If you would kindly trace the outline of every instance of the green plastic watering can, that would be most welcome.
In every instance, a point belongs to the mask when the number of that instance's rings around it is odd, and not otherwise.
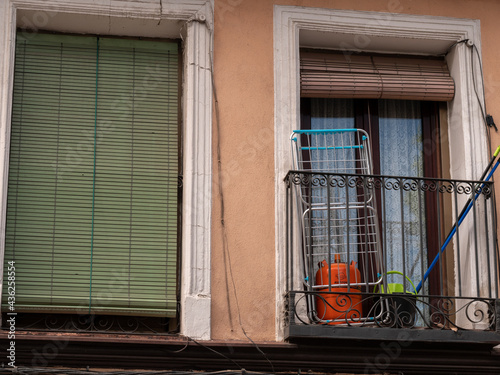
[[[413,292],[405,291],[404,286],[403,284],[397,283],[388,283],[387,286],[387,294],[398,293],[417,294],[416,289],[412,281],[409,277],[404,275],[402,272],[396,271],[388,271],[385,275],[396,274],[403,276],[406,278],[413,288]],[[380,285],[379,288],[380,286],[381,293],[385,293],[384,289],[384,285]]]

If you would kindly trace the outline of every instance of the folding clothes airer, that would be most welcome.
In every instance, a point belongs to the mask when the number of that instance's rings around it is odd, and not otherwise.
[[[291,143],[295,170],[303,173],[311,179],[311,183],[301,185],[297,190],[297,205],[299,210],[302,251],[303,282],[306,290],[317,293],[315,299],[312,293],[308,295],[308,309],[311,320],[329,324],[337,324],[361,322],[370,318],[362,317],[361,294],[353,294],[382,282],[382,258],[374,187],[369,184],[349,184],[358,176],[372,175],[372,161],[368,136],[366,132],[360,129],[317,129],[315,130],[295,130],[291,136]],[[343,297],[336,293],[344,293],[349,297]],[[338,305],[343,298],[345,302],[343,306]],[[356,312],[357,318],[351,318]]]
[[[440,249],[440,250],[428,268],[419,284],[418,284],[416,289],[416,293],[419,293],[422,288],[423,284],[427,279],[429,277],[430,273],[439,260],[440,256],[445,250],[448,245],[455,234],[458,228],[464,220],[467,215],[473,206],[474,203],[481,193],[484,186],[484,183],[478,191],[474,196],[469,198],[465,204],[459,216],[458,215],[458,220],[453,226]],[[494,163],[496,159],[500,152],[500,145],[496,150],[492,158],[483,173],[479,180],[482,181],[489,181],[497,168],[500,164],[500,159],[497,161],[489,173],[488,172]]]

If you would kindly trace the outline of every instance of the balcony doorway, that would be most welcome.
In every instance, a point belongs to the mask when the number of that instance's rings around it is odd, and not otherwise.
[[[443,163],[441,159],[441,150],[445,140],[441,140],[440,112],[438,103],[425,101],[395,100],[371,100],[320,98],[301,98],[301,129],[321,130],[326,129],[364,129],[368,134],[371,147],[373,164],[372,173],[376,175],[436,178],[447,177],[447,173],[443,173]],[[423,194],[418,191],[401,194],[400,190],[382,189],[377,192],[378,227],[384,228],[380,239],[383,255],[383,269],[387,271],[397,271],[402,273],[416,284],[422,279],[429,265],[436,255],[443,237],[445,218],[436,214],[435,206],[449,204],[444,201],[438,203],[436,194]],[[434,269],[427,282],[423,284],[423,294],[448,294],[450,290],[443,290],[454,284],[452,279],[447,282],[447,266],[440,270]],[[388,282],[402,282],[400,274],[390,275]],[[449,260],[442,265],[452,263],[450,250]],[[406,287],[411,290],[409,283]]]

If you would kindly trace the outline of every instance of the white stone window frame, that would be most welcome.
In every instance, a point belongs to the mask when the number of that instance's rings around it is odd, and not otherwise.
[[[453,45],[446,58],[456,89],[455,97],[448,105],[447,111],[449,128],[448,133],[450,148],[450,171],[452,179],[477,179],[488,162],[487,134],[473,86],[472,72],[480,86],[482,79],[479,66],[472,70],[470,59],[470,51],[464,43],[453,46],[456,41],[468,39],[475,45],[481,55],[480,20],[404,14],[404,9],[398,1],[392,1],[387,4],[395,8],[390,10],[403,13],[356,11],[274,5],[274,58],[275,116],[274,120],[275,140],[275,182],[276,210],[275,214],[276,278],[277,307],[276,314],[276,336],[278,340],[283,340],[284,326],[283,318],[285,283],[286,218],[285,185],[282,180],[291,167],[290,136],[292,130],[300,128],[300,96],[299,47],[348,50],[378,53],[391,53],[429,55],[442,54]]]
[[[184,54],[182,91],[183,151],[183,180],[181,282],[180,334],[197,339],[208,340],[211,336],[211,301],[210,278],[211,234],[210,230],[211,216],[212,150],[211,144],[212,124],[212,89],[210,51],[212,43],[213,3],[203,0],[48,0],[0,0],[0,175],[2,179],[0,186],[1,213],[0,218],[0,290],[3,286],[3,273],[10,134],[12,94],[13,90],[16,27],[54,30],[63,32],[94,33],[149,37],[182,38]]]

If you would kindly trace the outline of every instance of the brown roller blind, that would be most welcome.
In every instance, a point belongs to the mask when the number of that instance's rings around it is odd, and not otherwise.
[[[392,99],[443,101],[452,100],[454,96],[454,82],[449,73],[447,65],[444,59],[435,59],[411,57],[350,55],[327,53],[302,52],[300,76],[301,80],[301,97],[342,98]]]

